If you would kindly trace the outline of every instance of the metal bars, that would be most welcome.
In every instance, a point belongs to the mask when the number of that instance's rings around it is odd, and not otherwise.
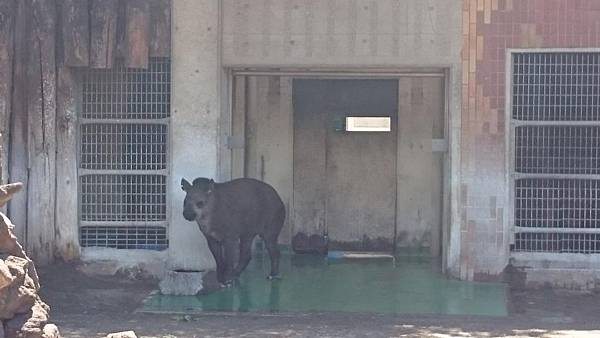
[[[99,69],[89,69],[84,73],[82,90],[83,100],[81,118],[86,119],[156,119],[165,118],[170,115],[170,60],[166,58],[151,58],[148,69],[126,68],[121,60],[111,70]]]
[[[168,248],[167,232],[165,227],[113,227],[100,226],[96,227],[81,227],[81,245],[84,247],[106,247],[120,249],[139,249],[162,250]]]
[[[90,169],[105,170],[109,169],[118,170],[154,170],[165,169],[167,165],[167,124],[122,124],[100,123],[91,123],[81,125],[81,142],[80,167],[84,169]]]
[[[168,245],[167,230],[167,193],[169,121],[170,109],[170,62],[168,58],[152,58],[148,69],[128,69],[120,61],[111,69],[85,69],[82,75],[82,107],[80,123],[79,168],[79,202],[80,236],[82,246],[96,246],[126,249],[165,249]]]
[[[600,121],[600,53],[587,53],[514,53],[512,71],[512,115],[515,120],[538,121]]]
[[[515,171],[520,173],[569,174],[600,174],[600,126],[532,126],[515,127]]]
[[[512,172],[512,191],[514,204],[513,221],[515,232],[514,243],[511,247],[511,251],[565,253],[600,253],[600,161],[600,53],[586,52],[582,53],[568,52],[519,52],[512,54],[511,102]]]

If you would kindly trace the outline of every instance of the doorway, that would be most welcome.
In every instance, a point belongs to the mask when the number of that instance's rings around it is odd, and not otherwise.
[[[320,78],[296,75],[260,75],[234,76],[233,90],[231,152],[232,177],[254,177],[270,183],[281,194],[289,214],[279,242],[290,246],[298,252],[307,249],[321,252],[323,244],[329,249],[390,252],[408,250],[438,257],[442,250],[444,153],[445,149],[444,77],[399,76],[395,78]],[[389,130],[360,132],[347,130],[346,120],[350,118],[377,118],[389,124]]]

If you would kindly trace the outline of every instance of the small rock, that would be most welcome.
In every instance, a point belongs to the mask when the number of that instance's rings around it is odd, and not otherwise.
[[[21,182],[17,182],[17,183],[8,184],[4,185],[0,185],[0,207],[5,205],[12,197],[12,195],[13,195],[22,189],[23,184]]]
[[[52,324],[46,324],[43,329],[43,333],[42,338],[61,338],[58,327],[56,325]]]
[[[124,332],[112,333],[107,335],[106,338],[137,338],[137,337],[134,331],[122,331]]]

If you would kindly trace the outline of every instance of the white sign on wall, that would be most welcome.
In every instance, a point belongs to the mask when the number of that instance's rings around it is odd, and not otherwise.
[[[359,117],[355,116],[353,117],[346,117],[346,131],[357,132],[391,132],[391,117]]]

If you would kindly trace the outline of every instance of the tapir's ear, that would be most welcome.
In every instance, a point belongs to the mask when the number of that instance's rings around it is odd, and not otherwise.
[[[209,183],[208,192],[209,193],[211,193],[214,189],[214,185],[215,183],[213,179],[210,179]]]
[[[184,178],[182,178],[181,183],[181,187],[183,191],[187,191],[192,187],[190,183]]]

